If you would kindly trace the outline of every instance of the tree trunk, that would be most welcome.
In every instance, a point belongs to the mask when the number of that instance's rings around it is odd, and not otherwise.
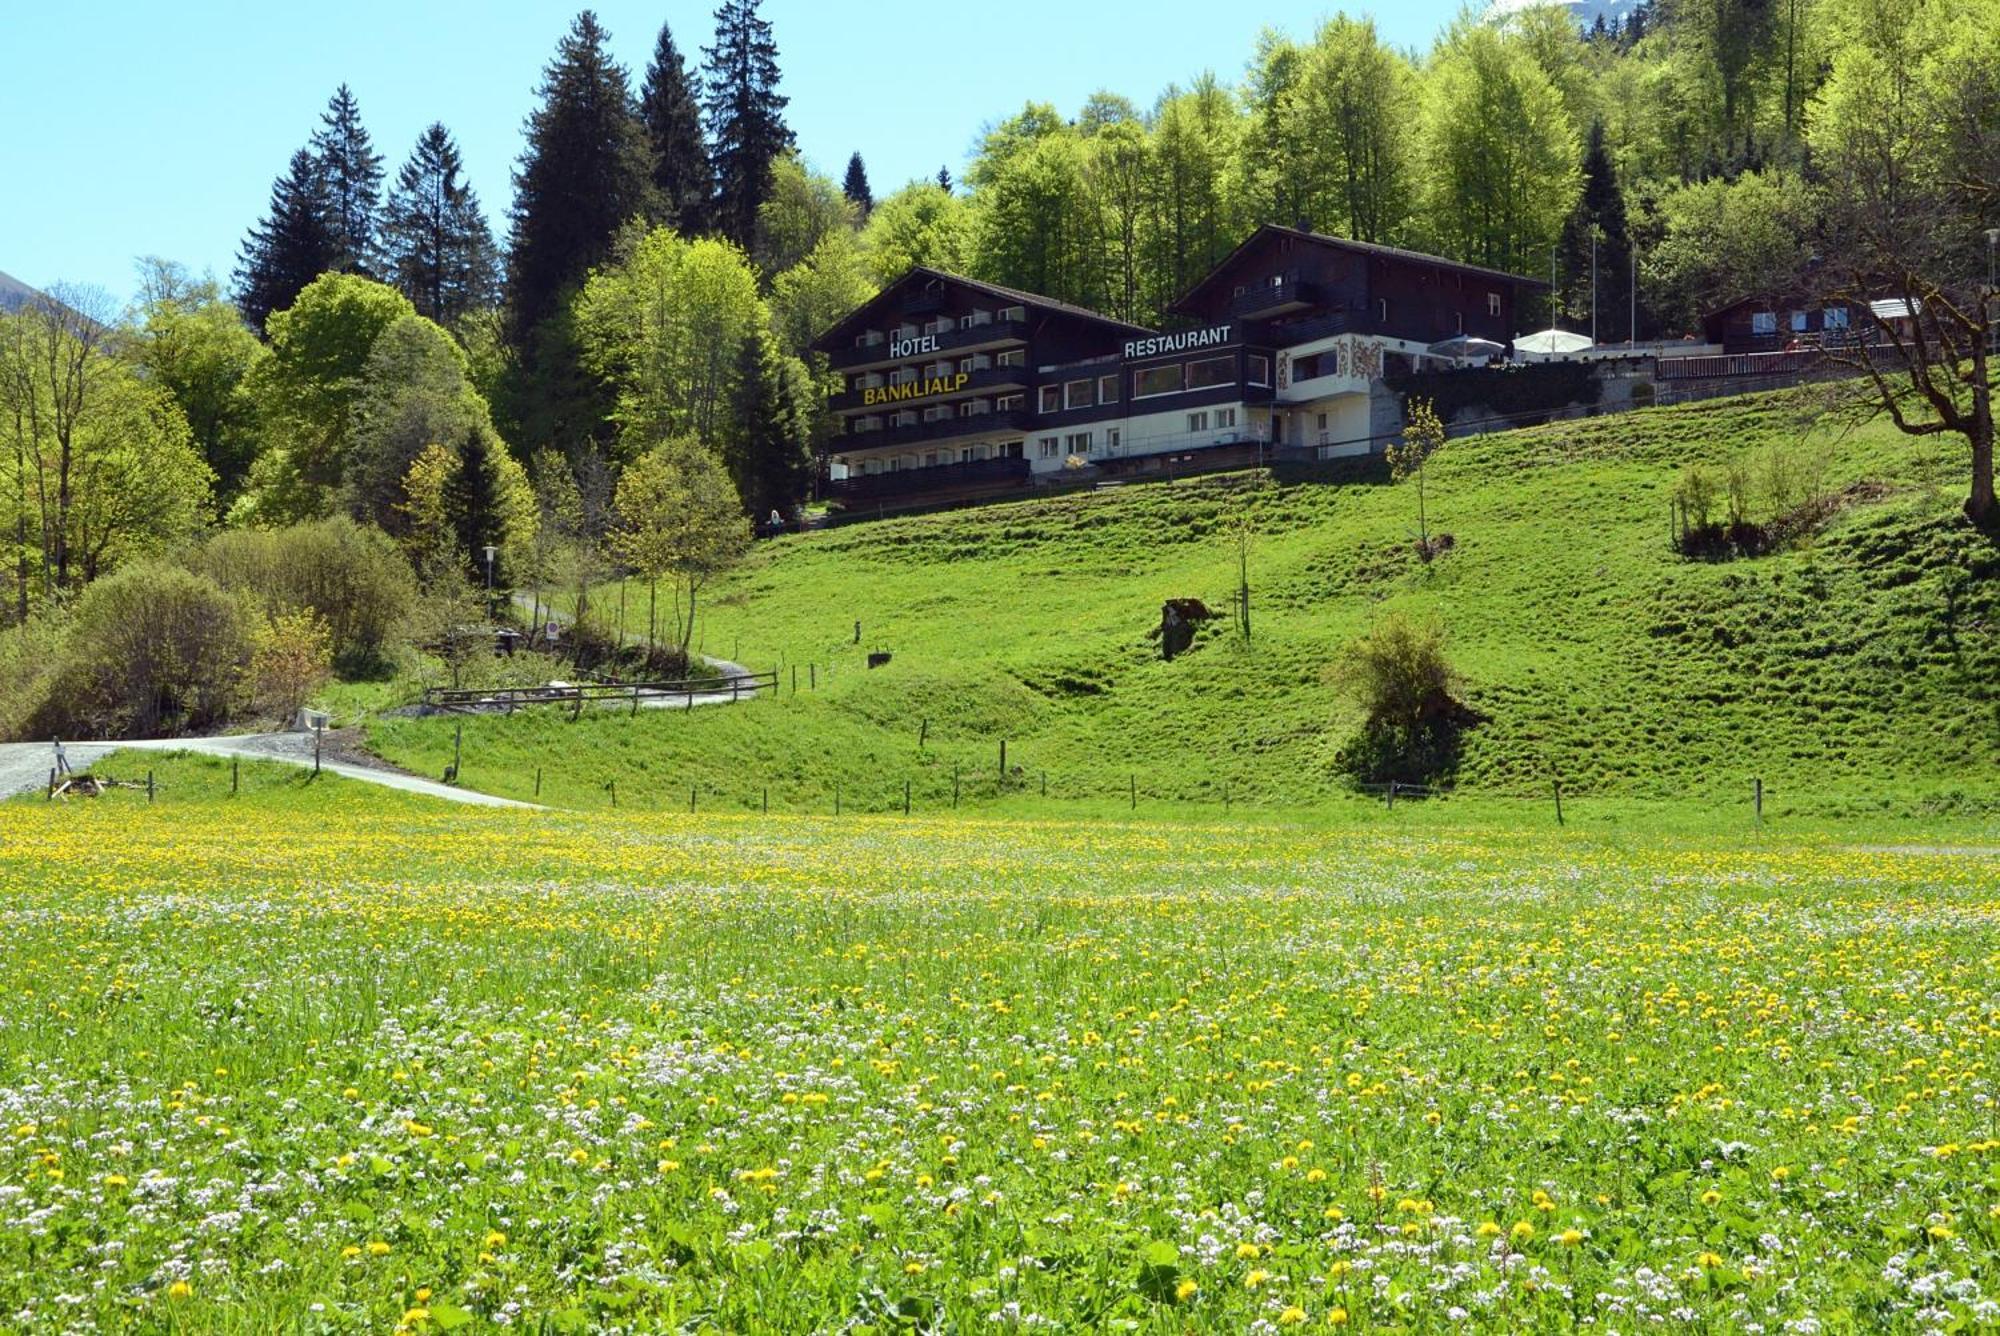
[[[1973,353],[1974,388],[1972,421],[1968,434],[1972,457],[1972,473],[1971,486],[1965,509],[1972,522],[1982,528],[1993,528],[2000,523],[2000,510],[1996,510],[1994,474],[1994,421],[1986,331],[1982,329]]]

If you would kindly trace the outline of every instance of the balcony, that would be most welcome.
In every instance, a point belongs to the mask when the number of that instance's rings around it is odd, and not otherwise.
[[[1296,274],[1285,274],[1253,287],[1231,299],[1231,315],[1238,319],[1249,320],[1273,319],[1317,305],[1320,299],[1319,285]]]
[[[827,497],[850,502],[873,501],[973,488],[996,488],[1011,485],[1026,485],[1032,473],[1032,463],[1024,458],[999,458],[894,471],[830,481],[824,485]]]
[[[829,353],[829,366],[836,371],[849,372],[866,368],[916,362],[948,354],[1026,342],[1030,325],[1025,321],[995,321],[990,323],[928,335],[919,335],[910,341],[917,346],[899,353],[895,350],[899,340],[889,340],[864,347],[848,347]]]
[[[885,447],[926,443],[969,436],[1000,433],[1027,432],[1033,426],[1034,414],[1024,409],[1006,412],[995,412],[964,417],[954,415],[931,421],[834,436],[827,440],[825,448],[830,453],[838,455]]]
[[[996,391],[1025,390],[1033,384],[1033,375],[1026,366],[995,366],[972,372],[964,386],[944,394],[921,400],[867,404],[865,391],[849,391],[829,397],[829,409],[836,413],[864,410],[891,411],[903,405],[939,402]],[[920,377],[918,384],[929,377]]]
[[[933,288],[919,288],[902,295],[897,304],[900,311],[905,315],[934,314],[944,309],[949,295],[943,286]]]

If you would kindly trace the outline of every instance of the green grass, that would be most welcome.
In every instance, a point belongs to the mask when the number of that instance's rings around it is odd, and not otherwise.
[[[2000,1131],[1994,1124],[2000,917],[1992,857],[1791,838],[1527,829],[1501,809],[1397,808],[1394,828],[921,817],[830,818],[478,812],[254,765],[232,799],[225,767],[161,758],[159,800],[0,804],[0,1147],[0,1307],[9,1328],[211,1332],[679,1330],[693,1332],[1006,1330],[1044,1318],[1072,1331],[1248,1330],[1257,1322],[1378,1331],[1682,1329],[1906,1332],[1980,1328],[2000,1281]]]
[[[1459,793],[1545,799],[1556,776],[1572,797],[1738,810],[1762,777],[1771,815],[1993,814],[2000,799],[2000,550],[1955,515],[1960,480],[1951,461],[1880,426],[1851,432],[1818,420],[1814,398],[1797,393],[1668,409],[1457,441],[1430,466],[1431,525],[1455,535],[1457,548],[1428,567],[1413,554],[1414,489],[1377,482],[1272,486],[1235,474],[852,526],[763,544],[747,566],[709,593],[699,638],[707,651],[785,673],[782,700],[694,714],[589,715],[575,726],[550,714],[466,720],[467,784],[525,797],[539,765],[552,802],[599,806],[615,778],[622,804],[684,809],[691,785],[711,804],[807,811],[900,809],[905,781],[925,808],[949,804],[954,766],[967,804],[1033,795],[1110,806],[1136,781],[1143,803],[1284,809],[1328,805],[1347,792],[1340,756],[1356,725],[1352,708],[1325,679],[1338,648],[1388,608],[1437,613],[1447,624],[1467,700],[1489,720],[1467,736]],[[1830,486],[1876,485],[1802,548],[1722,565],[1683,561],[1669,550],[1668,497],[1688,464],[1724,464],[1775,444],[1824,452]],[[1194,596],[1225,609],[1237,567],[1231,526],[1252,523],[1253,643],[1215,623],[1182,659],[1164,664],[1147,636],[1164,598]],[[369,730],[382,753],[429,774],[442,770],[455,721],[386,720]],[[894,652],[890,666],[868,672],[862,660],[874,648]],[[998,775],[999,741],[1019,774]]]

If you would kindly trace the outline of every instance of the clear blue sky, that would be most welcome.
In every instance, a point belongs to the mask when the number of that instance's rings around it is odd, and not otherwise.
[[[344,3],[116,0],[86,6],[0,1],[0,270],[39,287],[60,280],[100,285],[122,301],[132,291],[134,257],[157,253],[228,280],[242,234],[265,208],[273,179],[310,134],[332,89],[350,83],[390,177],[425,124],[441,119],[457,137],[497,237],[504,239],[512,166],[540,72],[580,4],[511,0],[355,0]],[[1163,87],[1208,71],[1236,83],[1264,25],[1304,36],[1335,7],[1321,2],[1215,3],[1211,0],[1019,0],[994,5],[905,0],[767,0],[762,10],[775,27],[790,123],[809,162],[838,176],[852,150],[861,150],[878,193],[946,165],[959,174],[981,127],[1036,98],[1072,114],[1094,89],[1109,88],[1146,107]],[[711,37],[713,0],[603,0],[595,6],[636,86],[663,20],[692,61]],[[1408,0],[1377,15],[1387,41],[1424,47],[1457,9],[1456,0]]]

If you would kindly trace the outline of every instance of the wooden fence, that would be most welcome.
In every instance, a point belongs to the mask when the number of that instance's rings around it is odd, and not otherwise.
[[[630,704],[634,710],[649,701],[673,703],[677,698],[691,705],[696,698],[727,696],[732,700],[778,690],[778,671],[732,675],[715,678],[629,683],[593,682],[510,689],[475,689],[425,688],[421,703],[431,711],[467,713],[511,712],[520,707],[566,704],[574,709],[587,704]]]

